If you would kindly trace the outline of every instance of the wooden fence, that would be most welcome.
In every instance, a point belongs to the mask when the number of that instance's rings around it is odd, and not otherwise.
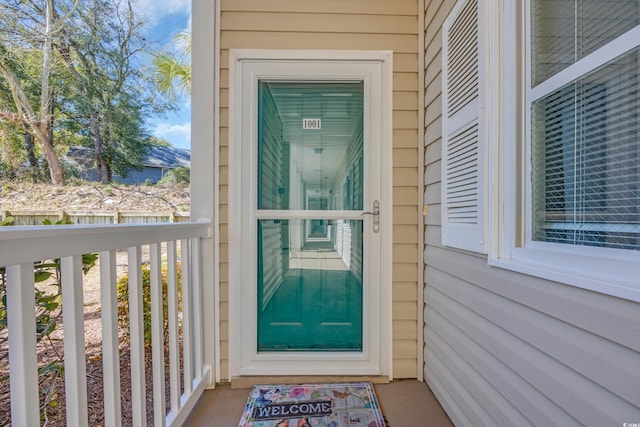
[[[39,210],[17,211],[3,211],[1,220],[5,220],[8,217],[14,217],[13,225],[42,225],[46,219],[54,223],[61,220],[68,221],[74,224],[132,224],[155,223],[181,223],[190,221],[190,213],[170,211],[166,212],[145,212],[123,211],[76,211],[54,210]]]

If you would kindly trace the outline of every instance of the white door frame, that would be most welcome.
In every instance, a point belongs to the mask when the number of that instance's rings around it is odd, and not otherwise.
[[[246,375],[383,375],[392,378],[392,170],[392,102],[393,54],[389,51],[311,51],[230,49],[229,57],[229,276],[229,378]],[[365,278],[378,284],[364,296],[363,325],[363,352],[257,352],[257,338],[256,253],[255,249],[257,235],[255,190],[257,123],[257,82],[262,79],[303,80],[364,80],[365,128],[365,140],[378,149],[372,150],[365,147],[365,156],[369,155],[368,164],[379,165],[379,170],[369,170],[364,178],[367,185],[373,188],[380,203],[380,232],[370,235],[376,242],[372,246],[377,253],[365,252],[365,256],[381,261],[365,268]],[[365,218],[364,227],[372,227],[370,214],[363,217],[356,210],[354,218]],[[371,211],[372,199],[365,194],[364,211]],[[317,218],[322,218],[322,211],[313,211]],[[353,211],[341,211],[352,215]]]

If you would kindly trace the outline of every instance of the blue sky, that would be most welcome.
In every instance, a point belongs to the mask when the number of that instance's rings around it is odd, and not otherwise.
[[[156,41],[165,44],[172,44],[174,36],[181,31],[191,28],[191,0],[138,0],[137,4],[139,9],[149,24],[149,31],[148,40]],[[190,98],[179,100],[178,111],[166,113],[165,117],[155,117],[150,122],[150,128],[153,135],[168,141],[176,148],[190,149],[190,119],[191,113]]]

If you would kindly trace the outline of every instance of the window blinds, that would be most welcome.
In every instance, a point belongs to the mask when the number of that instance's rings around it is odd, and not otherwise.
[[[614,1],[592,0],[536,0],[531,2],[532,64],[532,84],[536,85],[593,52],[629,30],[640,24],[640,2],[636,0],[618,0]]]
[[[532,104],[532,154],[533,240],[581,245],[640,250],[640,67],[639,48],[631,51],[538,100]]]

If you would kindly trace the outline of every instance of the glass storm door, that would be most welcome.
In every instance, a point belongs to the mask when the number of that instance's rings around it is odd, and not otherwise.
[[[311,351],[363,351],[363,252],[363,196],[364,192],[363,81],[295,82],[262,80],[258,82],[257,187],[257,350],[261,352]]]
[[[229,129],[229,375],[383,375],[389,372],[391,348],[391,179],[392,173],[391,148],[392,130],[392,52],[235,50],[230,50]]]

